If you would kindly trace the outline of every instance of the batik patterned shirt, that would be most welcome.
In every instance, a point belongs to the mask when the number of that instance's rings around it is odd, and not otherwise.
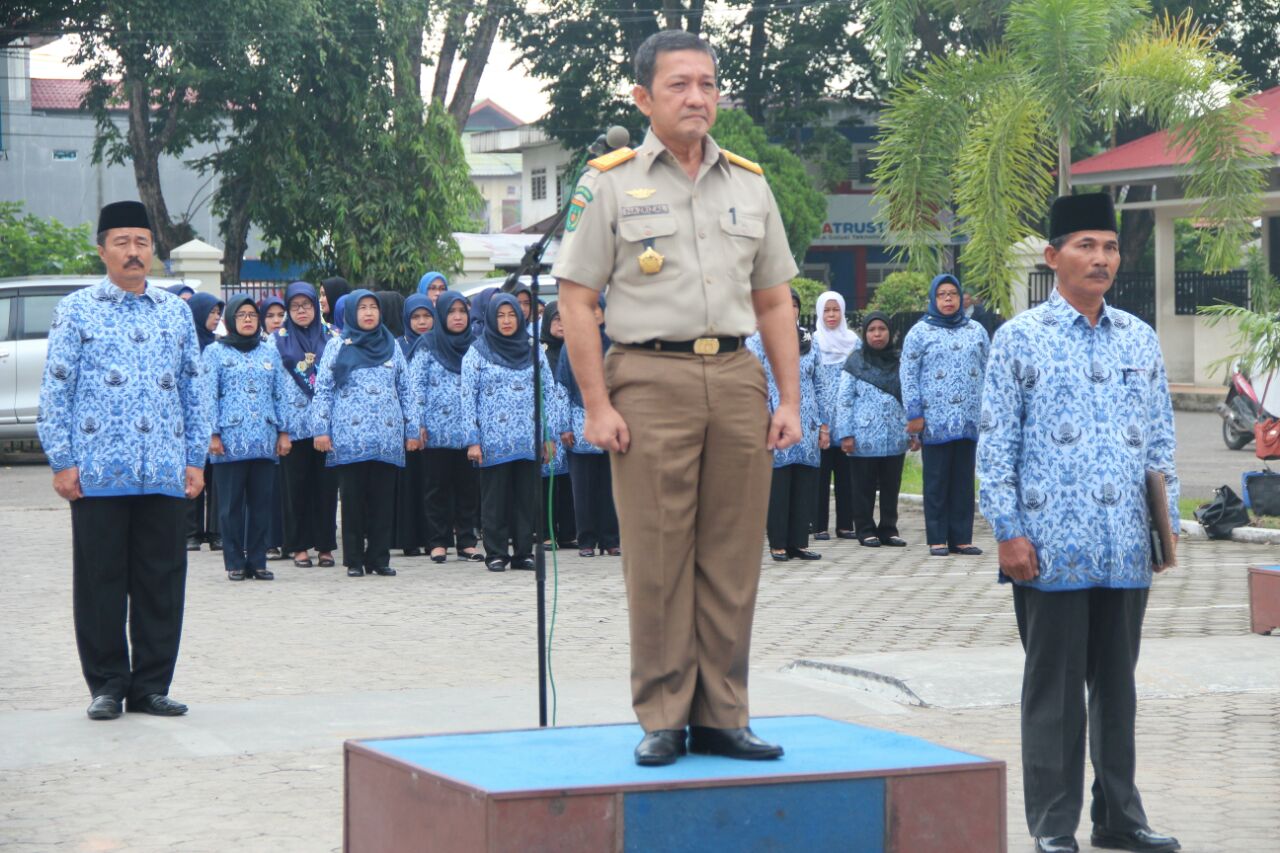
[[[405,463],[405,441],[419,438],[420,423],[414,405],[414,393],[410,383],[408,367],[399,346],[394,346],[391,359],[381,365],[352,369],[344,387],[334,388],[332,363],[346,342],[340,339],[327,343],[317,374],[316,391],[311,407],[314,435],[329,435],[333,448],[327,455],[326,466],[335,466],[367,461],[378,461],[402,467]]]
[[[924,444],[940,444],[961,439],[977,440],[984,371],[989,351],[989,339],[982,326],[969,319],[964,325],[955,328],[941,327],[920,321],[910,329],[904,340],[900,370],[903,401],[908,419],[923,417],[925,424],[922,439]]]
[[[984,387],[978,459],[980,508],[1000,541],[1026,536],[1037,550],[1040,575],[1025,585],[1049,591],[1091,588],[1141,588],[1151,585],[1151,559],[1144,477],[1148,469],[1162,473],[1167,485],[1169,518],[1178,531],[1178,480],[1174,463],[1175,438],[1171,401],[1159,341],[1152,328],[1126,312],[1105,305],[1095,327],[1055,290],[1048,301],[1015,317],[997,331]]]
[[[907,451],[906,415],[903,405],[891,395],[843,370],[837,395],[835,422],[832,428],[832,443],[837,446],[843,438],[852,437],[855,443],[854,451],[851,455],[857,457],[883,457],[903,454]]]
[[[831,411],[831,404],[826,395],[826,387],[819,377],[820,362],[817,347],[811,347],[808,353],[801,355],[799,361],[801,439],[795,444],[787,448],[774,451],[774,467],[778,468],[796,464],[817,467],[821,465],[821,452],[819,447],[820,427],[829,422],[827,413]],[[759,333],[747,338],[746,346],[760,361],[764,368],[768,389],[768,406],[771,413],[775,411],[780,402],[780,394]]]
[[[77,467],[82,491],[86,497],[158,494],[185,498],[185,467],[203,467],[211,431],[196,383],[200,373],[199,348],[191,313],[183,299],[149,284],[141,295],[125,292],[107,279],[68,295],[58,303],[51,325],[36,429],[54,472]]]
[[[533,426],[533,366],[517,369],[493,363],[473,346],[462,359],[462,401],[463,421],[467,429],[467,445],[480,444],[483,456],[482,468],[519,460],[536,460]],[[550,387],[554,382],[544,353],[538,348],[542,381]]]
[[[289,382],[282,387],[282,397],[280,414],[285,430],[293,441],[305,440],[315,436],[314,426],[311,414],[312,395],[307,394],[286,370],[284,375]],[[278,354],[279,339],[288,335],[288,327],[285,326],[267,338],[276,349]],[[338,337],[336,330],[326,326],[331,340]]]
[[[466,449],[469,430],[463,414],[462,395],[462,376],[447,369],[424,348],[420,347],[410,367],[411,375],[420,407],[420,418],[427,431],[427,448]]]
[[[280,413],[284,407],[285,386],[294,384],[285,373],[278,353],[273,345],[264,342],[248,353],[220,344],[209,345],[202,354],[202,374],[200,385],[214,434],[220,437],[224,450],[223,456],[210,455],[209,461],[214,464],[260,459],[278,460],[275,449],[279,433],[283,431]]]

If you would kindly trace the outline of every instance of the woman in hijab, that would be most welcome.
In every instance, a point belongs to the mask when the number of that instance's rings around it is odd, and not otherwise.
[[[257,305],[262,315],[262,334],[264,339],[268,338],[284,325],[287,311],[283,297],[272,295],[263,298]]]
[[[892,346],[888,315],[878,311],[869,313],[862,321],[864,346],[851,352],[843,366],[836,403],[834,440],[849,459],[853,474],[853,509],[854,533],[864,547],[905,546],[906,542],[898,536],[897,506],[906,449],[919,450],[919,442],[907,435],[900,380],[900,354]],[[880,520],[876,525],[874,515],[877,492],[879,496]]]
[[[551,523],[548,527],[549,542],[558,547],[573,548],[577,547],[576,523],[569,462],[562,436],[556,435],[557,450],[556,459],[550,466],[544,466],[544,494],[550,489],[552,506]],[[566,418],[571,417],[570,403],[566,389],[559,381],[560,363],[564,346],[564,331],[557,301],[552,301],[546,307],[540,320],[540,339],[546,359],[556,377],[555,385],[563,393]],[[545,481],[549,477],[554,478],[554,482],[549,484]]]
[[[556,379],[566,388],[570,406],[570,422],[561,438],[562,443],[570,449],[569,459],[579,551],[580,557],[595,557],[597,547],[600,553],[615,556],[621,556],[618,521],[612,495],[612,484],[609,455],[601,449],[588,442],[585,436],[585,411],[583,398],[574,373],[568,350],[561,353]],[[607,352],[611,343],[605,331],[604,318],[605,297],[601,295],[594,310],[594,316],[600,331],[602,354]]]
[[[336,307],[334,311],[334,316],[332,322],[332,327],[337,335],[343,331],[345,320],[345,304],[348,298],[349,294],[344,294],[337,299]]]
[[[268,526],[267,547],[267,561],[283,559],[285,490],[284,486],[283,465],[278,464],[273,466],[273,490],[270,505],[270,522]],[[276,331],[283,327],[287,314],[283,297],[272,295],[265,297],[257,304],[262,317],[262,339],[269,342]],[[283,416],[285,402],[281,400],[280,407],[281,416]]]
[[[814,346],[819,356],[819,375],[828,399],[835,399],[843,366],[849,355],[862,346],[861,339],[846,325],[846,304],[843,296],[835,291],[826,291],[819,296],[816,303],[817,324],[814,334]],[[852,494],[854,486],[850,474],[850,461],[832,441],[831,446],[822,451],[815,508],[814,538],[821,541],[829,540],[828,526],[830,517],[831,487],[834,476],[836,518],[835,533],[838,538],[854,538],[852,511]]]
[[[198,551],[203,543],[208,542],[211,551],[219,551],[222,547],[216,497],[216,485],[213,481],[213,468],[206,459],[205,470],[206,489],[199,495],[188,500],[187,533],[187,551]],[[224,302],[212,293],[196,292],[188,301],[202,354],[216,339],[216,333],[224,308]]]
[[[468,301],[459,292],[447,290],[435,302],[436,324],[417,344],[411,366],[424,433],[426,494],[425,499],[430,555],[433,562],[444,563],[451,546],[460,560],[480,562],[484,559],[476,547],[480,516],[480,478],[476,469],[467,459],[467,448],[473,438],[462,415],[462,365],[474,339]]]
[[[314,441],[317,450],[327,453],[327,465],[338,469],[343,509],[342,518],[343,561],[351,578],[369,574],[393,576],[397,573],[390,565],[396,470],[404,466],[406,452],[421,449],[420,430],[406,361],[391,331],[382,323],[378,298],[368,290],[358,289],[349,294],[345,307],[344,336],[328,345],[318,371],[313,413],[317,434]]]
[[[492,298],[501,291],[497,288],[487,288],[471,298],[470,313],[476,338],[479,339],[482,335],[487,316],[488,305]]]
[[[462,395],[463,419],[468,431],[468,458],[481,468],[481,512],[487,568],[493,572],[505,571],[509,561],[512,569],[534,569],[533,551],[537,520],[534,515],[540,463],[554,455],[542,447],[536,447],[532,429],[533,407],[532,357],[540,358],[543,381],[550,381],[550,369],[540,348],[536,348],[527,332],[519,302],[511,294],[501,293],[490,298],[484,328],[462,361]],[[508,542],[513,543],[514,553],[508,556]]]
[[[223,561],[229,580],[236,581],[252,578],[271,581],[275,575],[265,567],[274,477],[279,457],[289,453],[291,442],[279,415],[286,378],[277,350],[261,338],[260,311],[248,294],[233,295],[228,304],[228,333],[202,353],[202,389],[213,427],[210,449],[220,524],[224,542]]]
[[[522,323],[526,328],[530,328],[530,324],[534,322],[535,318],[533,314],[533,299],[531,286],[523,282],[518,282],[509,294],[515,297],[521,309],[523,317]]]
[[[195,293],[194,288],[184,283],[179,283],[163,288],[168,292],[177,295],[185,301],[189,301]]]
[[[405,297],[395,291],[381,290],[373,293],[379,304],[383,324],[391,331],[393,336],[398,339],[405,334],[404,317],[404,311]]]
[[[767,535],[772,558],[776,561],[820,559],[822,555],[808,549],[808,537],[814,514],[814,499],[822,451],[829,446],[829,418],[830,404],[825,387],[819,377],[819,354],[812,344],[812,336],[799,325],[801,299],[793,288],[792,301],[799,343],[800,406],[801,440],[789,448],[774,451],[774,466],[767,519]],[[767,381],[770,413],[776,409],[780,401],[779,390],[760,335],[756,333],[747,340],[747,346],[763,364]]]
[[[437,303],[439,296],[448,289],[448,280],[442,273],[435,271],[429,271],[422,276],[418,283],[416,293],[427,296],[433,305]]]
[[[333,552],[336,548],[337,478],[325,465],[325,455],[314,447],[315,430],[311,415],[317,380],[317,368],[334,337],[333,330],[323,321],[316,289],[308,282],[296,281],[289,285],[285,294],[287,313],[284,325],[271,336],[289,382],[285,385],[282,406],[282,422],[292,441],[292,450],[282,463],[285,515],[283,546],[285,555],[291,555],[295,566],[303,568],[312,567],[309,549],[316,548],[320,567],[335,566]]]
[[[904,342],[900,370],[902,394],[910,435],[919,437],[923,445],[924,505],[927,535],[931,555],[944,557],[951,553],[978,555],[983,551],[972,544],[975,458],[985,369],[990,341],[982,326],[966,317],[962,309],[963,291],[957,277],[943,273],[931,282],[928,312],[910,329]]]
[[[324,320],[333,325],[340,327],[342,314],[338,309],[338,303],[341,298],[351,292],[351,286],[346,279],[340,276],[324,279],[318,289],[319,302]]]
[[[407,558],[420,556],[424,548],[429,548],[429,529],[426,518],[426,468],[425,453],[422,449],[405,455],[405,467],[398,472],[396,486],[395,521],[393,536],[394,547],[400,549]],[[434,325],[434,306],[428,295],[416,293],[403,300],[402,315],[404,333],[396,340],[408,366],[411,380],[414,376],[414,360],[428,358],[427,338]],[[414,405],[414,419],[420,422],[422,418],[421,399],[415,392]]]

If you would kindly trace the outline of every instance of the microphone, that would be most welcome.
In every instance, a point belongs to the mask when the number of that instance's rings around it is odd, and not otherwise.
[[[600,134],[587,150],[590,154],[597,157],[608,153],[613,150],[629,145],[630,135],[626,128],[614,124],[605,133]]]

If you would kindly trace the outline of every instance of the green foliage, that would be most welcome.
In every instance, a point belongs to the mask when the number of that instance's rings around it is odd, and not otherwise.
[[[1248,273],[1251,295],[1251,308],[1223,304],[1199,307],[1199,313],[1211,327],[1225,321],[1233,322],[1237,328],[1231,339],[1234,354],[1210,364],[1210,370],[1221,370],[1229,376],[1232,364],[1238,359],[1245,373],[1258,376],[1280,368],[1280,283],[1270,274],[1266,257],[1256,248],[1251,248],[1246,257],[1245,267]]]
[[[1111,132],[1119,120],[1140,117],[1170,132],[1175,143],[1190,153],[1186,196],[1207,199],[1194,215],[1211,226],[1199,231],[1200,251],[1210,272],[1232,267],[1257,215],[1269,163],[1259,152],[1257,135],[1244,124],[1252,112],[1241,101],[1246,89],[1234,58],[1215,49],[1210,35],[1190,17],[1151,19],[1146,0],[1009,0],[1002,45],[934,59],[899,85],[882,116],[876,180],[885,221],[913,270],[923,272],[939,269],[939,254],[954,230],[970,238],[963,257],[980,294],[993,308],[1008,315],[1015,281],[1013,246],[1034,233],[1044,217],[1052,189],[1050,168],[1058,166],[1060,192],[1070,192],[1071,140],[1103,130]],[[875,30],[878,39],[907,38],[901,31],[903,9],[915,14],[937,0],[875,0],[890,17]]]
[[[826,198],[815,186],[802,161],[787,149],[769,142],[763,130],[742,110],[719,110],[712,135],[721,147],[760,164],[777,202],[792,253],[800,258],[820,232],[826,213]]]
[[[101,275],[104,271],[95,249],[88,223],[70,228],[54,219],[42,219],[31,214],[22,215],[22,203],[0,201],[0,277],[40,275]]]
[[[1251,247],[1246,254],[1245,267],[1250,285],[1251,305],[1256,312],[1267,314],[1280,310],[1280,282],[1270,273],[1267,257],[1256,247]]]
[[[809,315],[815,313],[817,300],[820,295],[830,289],[824,282],[798,276],[790,281],[790,286],[798,293],[801,304],[801,315]]]
[[[882,311],[891,316],[901,313],[926,311],[931,278],[927,273],[904,271],[889,274],[875,290],[872,298],[867,307],[869,311]]]

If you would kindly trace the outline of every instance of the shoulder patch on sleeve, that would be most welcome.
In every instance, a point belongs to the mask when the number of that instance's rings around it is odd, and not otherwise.
[[[722,152],[730,163],[762,176],[764,173],[763,169],[759,164],[728,151],[722,149]]]
[[[602,172],[607,171],[635,157],[637,153],[634,149],[627,147],[623,147],[588,162],[588,166]]]

